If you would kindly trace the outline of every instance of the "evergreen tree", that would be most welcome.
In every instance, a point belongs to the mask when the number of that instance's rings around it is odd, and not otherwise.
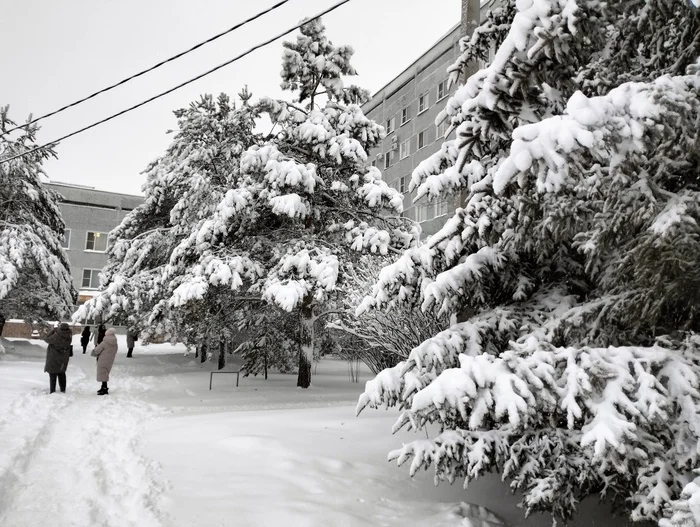
[[[282,87],[298,94],[293,102],[264,98],[254,104],[246,103],[236,111],[220,99],[216,105],[209,98],[178,114],[180,130],[166,153],[147,169],[146,200],[110,234],[110,262],[104,273],[102,293],[78,312],[78,319],[103,312],[107,317],[130,316],[139,320],[143,337],[154,331],[178,338],[196,346],[210,337],[218,342],[219,332],[242,333],[246,341],[240,348],[252,373],[267,365],[287,368],[291,345],[298,347],[299,385],[308,388],[316,343],[314,327],[325,305],[342,293],[343,276],[362,251],[380,254],[401,250],[416,240],[416,233],[405,228],[401,194],[387,186],[376,168],[368,166],[366,152],[382,139],[382,128],[364,116],[359,105],[368,96],[364,90],[343,84],[342,76],[356,74],[350,63],[352,48],[335,46],[326,38],[322,24],[317,19],[304,25],[295,43],[284,43]],[[251,133],[255,119],[265,113],[273,124],[273,131],[264,138]],[[296,319],[296,331],[290,331],[289,313]]]
[[[42,149],[6,162],[1,160],[29,151],[36,146],[37,126],[31,125],[23,128],[19,136],[12,140],[6,132],[16,124],[8,118],[9,107],[0,108],[0,296],[3,314],[9,317],[33,319],[52,318],[59,320],[68,314],[77,296],[71,277],[69,263],[61,244],[65,226],[58,205],[59,196],[53,191],[42,186],[41,179],[44,174],[41,164],[48,158],[55,155],[52,149]]]
[[[348,46],[335,47],[326,37],[320,19],[304,24],[295,43],[284,43],[282,87],[297,94],[293,102],[263,98],[255,107],[269,117],[275,128],[264,141],[251,147],[242,155],[238,178],[219,205],[213,218],[202,225],[192,246],[201,255],[189,277],[174,290],[171,302],[179,306],[198,300],[218,281],[223,269],[232,276],[231,281],[248,294],[296,316],[298,321],[299,373],[297,384],[305,388],[310,385],[312,363],[316,346],[314,326],[324,307],[342,293],[345,272],[362,251],[383,254],[406,247],[415,240],[415,234],[404,228],[405,220],[388,214],[398,215],[402,210],[401,195],[382,181],[380,172],[367,164],[367,150],[380,142],[383,129],[363,115],[359,105],[367,95],[363,90],[343,83],[342,76],[356,74],[349,61],[353,50]],[[219,263],[213,264],[211,258],[215,247]]]
[[[641,4],[562,0],[518,0],[493,11],[464,47],[464,55],[452,70],[455,79],[462,64],[498,49],[492,64],[471,76],[449,101],[440,118],[448,119],[457,136],[415,170],[411,184],[419,197],[438,198],[462,188],[469,189],[465,203],[424,246],[408,250],[396,263],[386,268],[359,311],[420,300],[423,309],[454,317],[452,326],[413,348],[407,360],[368,382],[357,408],[397,405],[404,410],[395,427],[422,428],[437,422],[440,431],[435,437],[409,443],[389,455],[401,463],[412,459],[410,474],[433,464],[437,480],[468,482],[495,469],[522,493],[525,511],[548,510],[565,519],[574,513],[577,503],[590,493],[605,496],[626,509],[634,520],[656,520],[669,515],[669,525],[691,525],[699,494],[692,470],[700,468],[700,278],[700,66],[700,20],[696,9],[683,0],[651,0]]]
[[[130,213],[109,235],[108,263],[102,273],[100,294],[80,308],[74,318],[85,319],[100,314],[106,319],[123,320],[138,328],[142,340],[148,341],[154,334],[181,340],[199,347],[205,338],[218,338],[227,326],[227,315],[235,301],[226,291],[230,289],[222,278],[219,284],[223,293],[181,310],[173,310],[169,301],[174,287],[189,277],[189,263],[198,259],[190,247],[199,229],[214,213],[225,192],[233,184],[241,154],[256,140],[253,132],[254,116],[248,104],[250,96],[245,89],[240,95],[242,103],[237,109],[223,93],[216,100],[208,94],[185,109],[177,110],[178,130],[166,152],[146,168],[145,202]]]

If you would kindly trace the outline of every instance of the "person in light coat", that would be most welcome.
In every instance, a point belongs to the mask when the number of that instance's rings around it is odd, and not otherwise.
[[[99,395],[104,395],[108,394],[108,387],[109,375],[114,362],[118,347],[115,328],[106,329],[104,338],[101,343],[94,348],[91,355],[97,357],[97,381],[102,383],[100,390],[96,393]]]
[[[68,324],[63,322],[57,328],[53,328],[44,338],[44,341],[48,343],[45,366],[44,371],[48,373],[50,377],[50,393],[54,393],[56,388],[56,380],[59,382],[60,391],[64,393],[66,390],[66,372],[70,356],[72,337],[72,332]]]

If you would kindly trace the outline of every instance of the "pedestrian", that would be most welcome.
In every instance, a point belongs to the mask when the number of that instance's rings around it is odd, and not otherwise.
[[[135,341],[139,340],[138,339],[138,334],[136,330],[132,328],[128,329],[126,334],[127,348],[127,357],[131,359]]]
[[[106,330],[106,328],[104,324],[100,324],[96,330],[95,333],[95,341],[96,345],[100,344],[104,338]]]
[[[70,356],[72,337],[72,331],[67,323],[63,322],[57,328],[55,327],[44,337],[44,341],[49,344],[47,350],[45,368],[50,377],[50,393],[54,393],[56,389],[56,381],[58,380],[60,391],[65,394],[66,388],[66,371]]]
[[[83,349],[83,354],[85,354],[91,337],[91,333],[90,328],[87,324],[83,330],[81,334],[81,340],[80,338],[81,345]]]
[[[106,330],[104,338],[101,343],[94,348],[91,355],[97,357],[97,381],[101,383],[101,387],[97,394],[102,395],[108,394],[108,386],[109,376],[117,351],[118,345],[117,343],[116,332],[114,328],[110,328]]]
[[[2,336],[3,328],[4,330],[5,318],[4,316],[1,312],[0,314],[0,336]]]

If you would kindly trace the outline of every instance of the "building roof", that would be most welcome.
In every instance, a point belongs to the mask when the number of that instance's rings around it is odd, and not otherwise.
[[[81,185],[77,185],[54,181],[50,181],[46,186],[59,193],[63,198],[62,202],[68,204],[105,208],[131,210],[143,203],[144,199],[142,196],[99,190],[92,187]]]
[[[422,54],[403,70],[374,93],[369,101],[363,105],[363,110],[366,115],[370,111],[382,100],[389,97],[416,73],[422,63],[426,63],[426,67],[436,59],[436,51],[438,56],[447,49],[452,46],[455,36],[459,36],[460,32],[460,24],[456,24]],[[448,45],[442,44],[446,41],[450,41]]]

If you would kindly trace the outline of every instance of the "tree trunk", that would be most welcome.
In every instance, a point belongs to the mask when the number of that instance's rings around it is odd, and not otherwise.
[[[219,370],[223,369],[225,365],[225,352],[226,350],[225,341],[223,337],[221,337],[219,343],[219,347],[218,368]]]
[[[264,379],[267,380],[268,378],[268,353],[267,348],[265,348],[264,355],[263,360],[264,358]]]
[[[207,346],[206,342],[202,342],[200,353],[200,362],[203,363],[207,360]]]
[[[314,356],[313,352],[315,342],[313,308],[305,302],[300,311],[300,326],[299,341],[300,345],[299,356],[299,371],[298,375],[297,386],[304,388],[308,388],[311,384],[311,375],[313,358]]]

